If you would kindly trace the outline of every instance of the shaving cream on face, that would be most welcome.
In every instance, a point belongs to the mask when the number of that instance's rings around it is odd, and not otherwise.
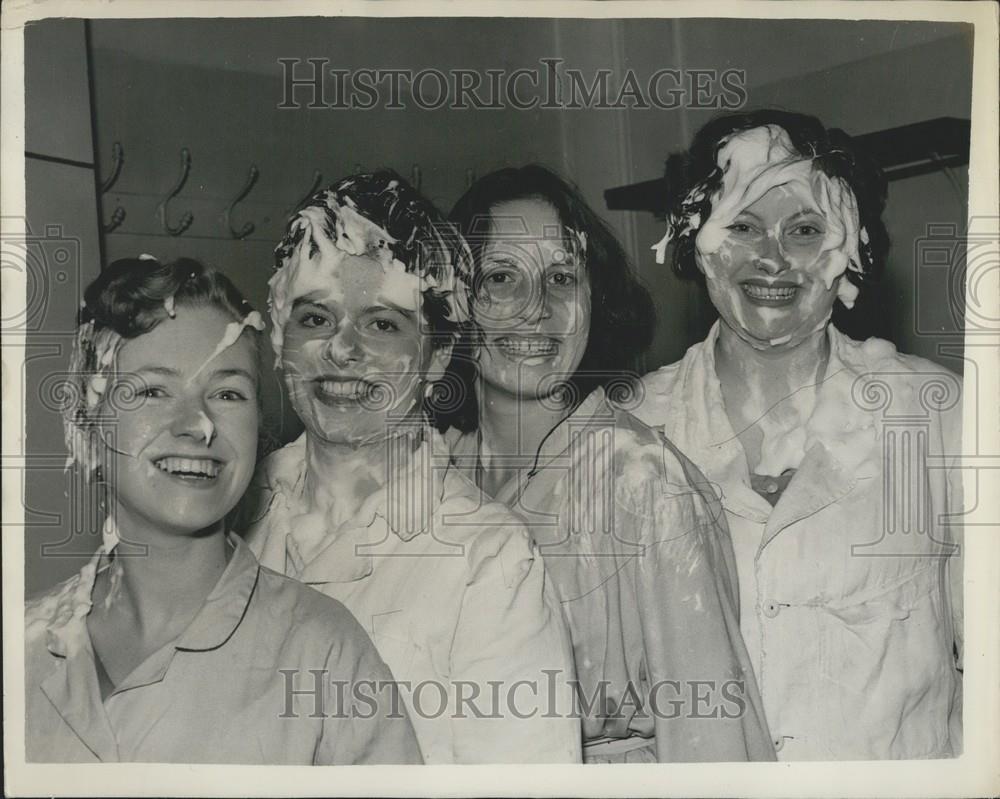
[[[193,381],[204,369],[210,363],[219,355],[238,341],[244,329],[250,327],[258,331],[263,331],[264,327],[263,319],[258,311],[250,311],[242,320],[228,323],[224,330],[223,335],[213,351],[192,375],[188,378],[187,382]]]
[[[859,239],[865,241],[865,231],[859,230],[856,198],[842,178],[832,179],[796,152],[785,130],[771,124],[735,134],[724,141],[716,154],[722,183],[712,196],[712,211],[695,236],[695,257],[708,282],[713,300],[722,315],[733,318],[734,328],[755,347],[782,346],[825,326],[837,296],[850,308],[859,291],[842,275],[849,269],[860,273]],[[794,302],[786,307],[772,307],[746,299],[741,282],[754,277],[797,285]],[[802,214],[813,214],[823,220],[823,236],[817,246],[799,246],[792,232]],[[739,216],[760,208],[764,217],[780,214],[773,223],[751,235],[739,232],[745,226]],[[672,221],[671,234],[688,235],[694,229],[693,218]],[[705,188],[698,186],[685,201],[686,205],[704,199]]]

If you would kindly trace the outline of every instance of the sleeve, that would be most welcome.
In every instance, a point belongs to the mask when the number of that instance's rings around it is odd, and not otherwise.
[[[636,531],[648,545],[642,557],[635,558],[635,583],[650,690],[649,708],[653,715],[658,760],[662,762],[774,760],[775,756],[751,663],[739,629],[735,562],[723,509],[714,494],[705,490],[707,482],[687,463],[683,479],[648,480],[646,508],[651,509],[635,521],[648,529]]]
[[[455,758],[456,763],[579,763],[582,759],[580,721],[576,712],[571,643],[558,600],[547,582],[543,562],[522,526],[507,525],[489,528],[476,537],[469,554],[470,576],[464,590],[450,658]],[[478,703],[460,701],[474,694],[481,696]],[[471,710],[474,703],[481,713]]]
[[[416,737],[390,670],[381,659],[361,626],[351,619],[343,625],[350,633],[332,647],[327,662],[327,673],[331,677],[326,687],[328,694],[324,707],[334,709],[323,718],[321,736],[314,755],[313,765],[349,765],[422,764],[423,760]]]

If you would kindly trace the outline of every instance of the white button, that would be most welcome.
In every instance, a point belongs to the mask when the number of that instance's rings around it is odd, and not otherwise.
[[[767,494],[773,494],[777,493],[778,489],[778,484],[772,481],[765,484],[765,490]]]
[[[763,607],[764,615],[770,618],[774,618],[780,613],[780,605],[773,601],[769,601]]]

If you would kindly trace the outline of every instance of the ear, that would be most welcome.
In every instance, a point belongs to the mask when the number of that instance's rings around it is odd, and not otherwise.
[[[425,375],[425,381],[428,383],[436,382],[442,378],[451,359],[454,346],[454,338],[447,343],[433,349]]]

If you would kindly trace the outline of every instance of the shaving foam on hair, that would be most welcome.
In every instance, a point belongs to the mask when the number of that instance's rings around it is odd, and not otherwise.
[[[859,241],[868,242],[867,232],[859,227],[859,216],[856,198],[843,178],[831,178],[821,170],[814,167],[812,158],[804,158],[797,153],[786,131],[777,125],[767,125],[738,132],[722,140],[715,160],[721,173],[721,184],[711,196],[711,213],[703,223],[698,212],[671,217],[667,234],[654,247],[657,263],[664,263],[668,242],[696,232],[695,247],[707,276],[712,267],[706,256],[720,251],[728,237],[728,228],[740,214],[771,190],[779,187],[797,197],[805,208],[809,208],[822,216],[826,224],[826,233],[815,262],[825,256],[826,260],[820,269],[820,277],[828,289],[848,269],[861,274],[862,263],[859,253]],[[682,203],[682,208],[692,208],[706,199],[707,191],[705,181],[694,187]],[[843,279],[838,286],[838,298],[850,308],[859,293],[857,287]]]
[[[316,203],[299,211],[290,223],[286,235],[276,248],[278,268],[269,281],[268,307],[272,323],[271,340],[276,356],[276,366],[280,366],[283,343],[283,328],[287,324],[294,300],[314,292],[326,297],[336,295],[339,284],[338,274],[345,259],[351,255],[372,258],[386,274],[381,297],[403,308],[418,310],[419,296],[429,291],[445,299],[448,319],[461,323],[469,319],[467,289],[456,277],[459,271],[467,278],[468,264],[454,262],[450,254],[450,248],[434,225],[427,223],[426,228],[434,246],[427,248],[428,259],[417,259],[409,267],[395,255],[396,245],[404,249],[412,247],[419,230],[415,221],[408,241],[400,241],[359,212],[348,191],[363,191],[360,177],[340,182],[338,190],[328,190],[316,196]],[[387,182],[381,191],[399,199],[400,186],[397,180]]]

